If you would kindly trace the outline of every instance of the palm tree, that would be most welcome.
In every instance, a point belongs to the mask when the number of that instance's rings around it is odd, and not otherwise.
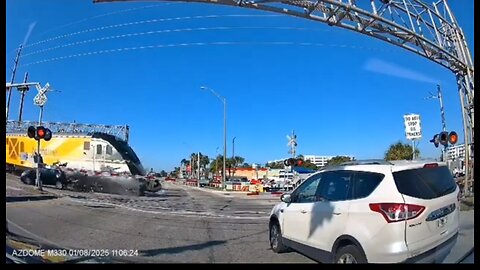
[[[184,158],[183,158],[180,163],[182,166],[187,164],[189,162]]]

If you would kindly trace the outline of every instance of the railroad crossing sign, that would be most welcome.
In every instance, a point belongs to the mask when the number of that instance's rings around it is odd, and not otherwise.
[[[288,141],[287,146],[291,147],[288,153],[292,154],[293,157],[295,157],[296,152],[296,148],[298,144],[297,141],[297,137],[293,130],[292,131],[292,135],[288,135],[286,136]]]
[[[407,140],[414,140],[419,139],[422,137],[421,126],[420,115],[416,114],[406,114],[408,115],[404,115],[404,117],[405,131]]]
[[[44,106],[47,100],[46,92],[48,91],[50,87],[49,83],[45,83],[47,84],[42,88],[39,84],[35,86],[37,87],[38,93],[34,98],[34,105],[39,106]]]

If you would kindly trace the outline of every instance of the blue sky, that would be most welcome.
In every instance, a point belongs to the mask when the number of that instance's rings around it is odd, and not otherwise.
[[[445,68],[407,51],[357,33],[307,20],[253,10],[215,5],[158,2],[94,4],[90,1],[30,0],[7,0],[6,5],[6,81],[10,81],[10,73],[16,49],[25,39],[30,26],[31,30],[21,59],[16,81],[21,81],[28,70],[30,80],[50,84],[60,92],[50,92],[44,119],[51,121],[75,121],[85,123],[129,125],[131,129],[130,143],[146,167],[170,170],[191,153],[199,151],[212,157],[223,150],[223,105],[213,94],[199,89],[204,85],[212,88],[227,99],[228,157],[232,152],[232,138],[236,137],[234,154],[244,156],[249,163],[264,163],[269,160],[287,157],[287,136],[293,129],[298,136],[298,153],[324,155],[353,155],[359,158],[382,158],[389,145],[398,141],[406,142],[402,116],[407,113],[421,114],[423,137],[419,145],[423,157],[439,157],[439,150],[427,141],[441,130],[441,125],[438,100],[424,100],[429,91],[435,92],[437,82],[442,85],[446,114],[447,128],[459,132],[463,141],[461,110],[454,75]],[[451,7],[465,33],[472,55],[474,46],[473,0],[465,1],[450,1]],[[36,91],[29,91],[23,119],[36,120],[39,110],[31,105]],[[217,42],[241,42],[241,44],[139,48],[156,45]],[[11,117],[17,117],[19,96],[12,96]],[[138,48],[106,53],[97,52],[132,47]],[[306,46],[298,43],[314,43],[322,45]],[[404,77],[391,76],[392,70]],[[163,32],[146,34],[153,31]]]

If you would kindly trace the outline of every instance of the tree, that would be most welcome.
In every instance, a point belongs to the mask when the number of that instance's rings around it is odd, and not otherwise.
[[[210,171],[213,172],[223,171],[223,155],[217,155],[216,159],[212,160],[210,163]],[[226,158],[226,171],[231,175],[233,172],[232,168],[235,163],[233,158]],[[244,163],[245,159],[244,158],[239,156],[235,156],[236,164],[240,164]]]
[[[200,153],[200,166],[205,168],[209,163],[210,162],[210,158],[206,155],[204,155]]]
[[[352,161],[352,158],[348,156],[336,156],[332,158],[327,162],[326,166],[335,165],[337,165],[345,162]]]
[[[170,172],[170,176],[173,177],[177,177],[179,173],[180,169],[179,167],[175,167],[173,171]]]
[[[184,158],[183,158],[180,163],[181,165],[185,165],[190,162],[188,161]]]
[[[234,160],[234,165],[241,164],[243,164],[245,162],[245,158],[244,158],[240,156],[235,156],[233,162]]]
[[[160,177],[166,177],[167,176],[167,172],[163,170],[161,170],[160,175]]]
[[[412,160],[413,156],[413,149],[411,145],[409,144],[403,143],[399,141],[397,143],[390,145],[389,149],[385,152],[385,160]],[[419,148],[415,149],[415,155],[417,158],[420,154]]]
[[[283,169],[284,167],[284,166],[283,162],[273,162],[271,163],[266,163],[266,165],[265,166],[272,169]]]
[[[301,167],[312,170],[316,170],[318,169],[316,165],[311,162],[310,160],[306,160]]]
[[[217,157],[210,162],[210,172],[213,172],[218,173],[218,172],[223,170],[223,155],[217,155]]]
[[[248,163],[244,162],[241,166],[241,168],[249,168],[252,166]]]

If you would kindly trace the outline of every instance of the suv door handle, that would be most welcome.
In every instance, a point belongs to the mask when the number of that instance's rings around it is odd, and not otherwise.
[[[303,214],[308,213],[306,212],[308,211],[304,210],[299,211]]]
[[[334,212],[331,214],[336,215],[341,215],[343,213],[339,212]]]

